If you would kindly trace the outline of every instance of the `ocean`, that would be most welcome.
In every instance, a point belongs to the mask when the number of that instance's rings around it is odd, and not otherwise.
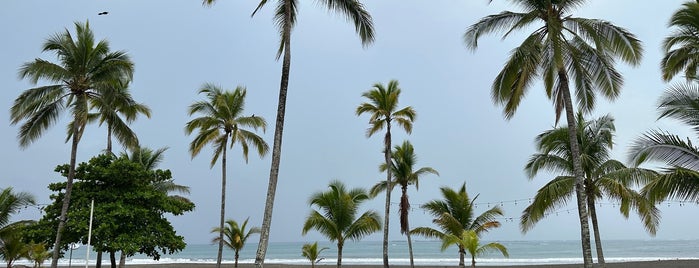
[[[477,258],[478,266],[497,265],[567,264],[582,263],[580,241],[498,241],[507,247],[510,257],[505,258],[497,252]],[[611,240],[603,242],[606,262],[648,261],[657,260],[699,259],[699,240]],[[135,256],[127,259],[127,264],[184,263],[216,263],[217,246],[209,244],[195,244],[174,255],[165,255],[157,262],[146,256]],[[457,266],[459,257],[456,247],[451,247],[444,251],[440,251],[441,243],[437,241],[413,241],[415,265]],[[347,241],[343,251],[343,265],[382,265],[382,241],[363,241],[357,242]],[[265,263],[298,264],[309,264],[307,260],[300,255],[303,242],[277,242],[269,245]],[[406,241],[391,241],[389,249],[389,263],[396,265],[409,265],[409,260]],[[320,254],[324,259],[319,263],[325,265],[335,265],[338,253],[334,244],[319,241],[319,247],[329,247]],[[74,266],[85,265],[86,252],[84,246],[73,251],[72,260],[62,258],[60,264],[65,266],[70,262]],[[254,263],[257,243],[249,243],[240,253],[240,263]],[[224,248],[224,263],[234,263],[234,251]],[[95,254],[91,253],[90,264],[94,263]],[[108,256],[104,261],[108,264]],[[469,256],[465,258],[469,263]]]

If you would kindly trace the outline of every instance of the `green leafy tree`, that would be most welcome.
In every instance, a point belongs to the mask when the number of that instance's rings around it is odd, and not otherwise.
[[[580,150],[576,141],[575,111],[570,90],[571,84],[574,88],[579,110],[586,112],[592,111],[596,102],[595,94],[598,93],[610,100],[614,100],[620,93],[624,77],[613,67],[616,59],[637,66],[641,60],[642,50],[641,43],[632,33],[605,20],[575,17],[570,13],[575,9],[585,4],[586,0],[554,1],[526,0],[509,0],[524,9],[523,12],[504,11],[498,14],[486,16],[468,28],[464,36],[465,44],[472,49],[477,48],[479,37],[491,33],[504,33],[503,38],[520,29],[535,29],[521,44],[512,51],[504,67],[496,77],[492,87],[492,99],[497,106],[502,104],[505,118],[510,119],[516,111],[521,101],[537,78],[542,77],[546,94],[554,103],[557,122],[564,110],[569,131],[568,135],[574,167],[576,198],[579,217],[584,267],[592,268],[592,258],[588,220],[584,192],[584,174],[580,157]]]
[[[276,120],[269,181],[261,233],[255,263],[259,268],[263,265],[268,244],[275,195],[279,172],[285,115],[291,60],[291,34],[297,20],[299,0],[277,0],[274,15],[274,20],[279,32],[280,41],[276,59],[282,58],[282,66]],[[354,24],[355,30],[360,37],[363,45],[367,46],[374,41],[374,31],[372,19],[370,15],[359,0],[317,0],[320,6],[344,16]],[[251,16],[253,16],[267,4],[268,0],[261,0]],[[211,5],[217,0],[201,0],[204,5]]]
[[[666,167],[662,168],[661,173],[656,179],[650,182],[644,187],[643,192],[647,194],[652,201],[659,202],[668,198],[677,198],[690,201],[699,201],[699,149],[692,142],[690,138],[683,138],[677,135],[661,130],[650,130],[635,140],[629,152],[632,161],[636,166],[648,161],[664,163]],[[678,120],[692,128],[695,132],[699,134],[699,118],[697,114],[699,110],[699,85],[694,84],[677,87],[672,87],[661,96],[659,103],[660,118],[670,118]]]
[[[211,144],[214,148],[211,164],[212,169],[220,155],[222,171],[221,201],[217,263],[218,268],[221,264],[224,240],[225,198],[226,194],[227,150],[229,140],[231,149],[236,144],[240,144],[244,159],[247,164],[250,144],[262,158],[268,151],[268,145],[259,135],[245,128],[252,128],[255,132],[259,129],[266,130],[266,120],[259,116],[243,116],[245,105],[246,88],[238,86],[232,93],[212,84],[204,84],[198,93],[206,95],[208,101],[198,101],[189,106],[189,115],[200,115],[187,123],[184,130],[188,135],[198,129],[198,133],[190,145],[190,152],[193,158],[199,154],[206,144]]]
[[[361,95],[369,101],[359,105],[356,110],[356,115],[359,116],[365,113],[370,115],[369,123],[370,125],[366,133],[367,138],[386,128],[386,132],[384,138],[384,149],[385,165],[390,167],[392,158],[391,153],[392,140],[391,142],[391,127],[394,122],[408,133],[412,132],[412,124],[417,114],[415,110],[410,106],[398,109],[399,98],[401,91],[397,80],[392,80],[385,86],[377,82],[370,91],[366,91]],[[389,221],[389,215],[391,199],[391,191],[386,191],[383,234],[383,264],[385,268],[388,268],[388,243]],[[386,185],[394,185],[391,181],[392,175],[392,169],[385,169],[387,174],[386,181]]]
[[[304,235],[311,229],[315,229],[330,240],[330,242],[336,242],[338,251],[337,268],[341,267],[343,246],[347,240],[357,241],[368,235],[380,230],[381,226],[381,220],[379,215],[374,211],[367,211],[357,217],[359,208],[362,203],[370,198],[366,190],[361,188],[347,189],[345,185],[339,181],[332,181],[329,185],[330,190],[314,193],[309,200],[309,205],[317,207],[317,210],[313,210],[306,219],[302,231]]]
[[[495,218],[503,215],[503,211],[499,206],[495,206],[477,216],[474,215],[475,201],[477,197],[470,199],[464,183],[457,192],[447,186],[440,188],[443,198],[442,200],[433,200],[422,205],[421,208],[427,211],[434,217],[433,221],[442,231],[428,227],[419,227],[409,231],[413,234],[421,235],[430,238],[436,238],[442,240],[442,250],[446,250],[449,246],[454,245],[458,246],[459,258],[459,267],[465,267],[465,255],[468,251],[473,258],[472,265],[475,265],[475,257],[478,253],[476,249],[473,253],[469,247],[475,242],[469,240],[470,232],[472,232],[478,237],[494,228],[500,227],[501,223]],[[500,249],[496,244],[495,246],[487,246],[488,249],[493,247]],[[502,254],[507,256],[506,249]],[[475,241],[477,245],[479,241]]]
[[[133,63],[124,51],[111,52],[107,40],[96,42],[88,23],[83,24],[75,22],[76,34],[72,34],[67,30],[63,33],[56,34],[47,39],[43,46],[43,51],[55,53],[58,59],[58,64],[41,58],[25,63],[20,69],[19,74],[20,78],[27,79],[33,84],[37,84],[39,80],[44,80],[52,84],[35,87],[22,92],[15,100],[10,111],[12,125],[21,124],[18,136],[20,147],[25,148],[41,136],[52,125],[57,121],[62,111],[68,110],[72,118],[68,128],[68,138],[71,142],[71,153],[63,206],[57,226],[56,238],[53,245],[60,245],[71,197],[73,180],[75,176],[76,158],[78,145],[90,116],[90,106],[93,101],[101,98],[113,88],[109,86],[120,81],[131,80],[133,72]],[[56,268],[59,255],[59,246],[54,246],[51,268]]]
[[[239,253],[243,248],[248,238],[253,234],[260,234],[260,227],[251,227],[250,230],[247,230],[248,218],[240,225],[234,220],[227,220],[223,231],[224,233],[224,245],[230,249],[234,250],[235,254],[234,258],[235,262],[234,267],[238,267]],[[212,228],[212,233],[220,233],[219,227]],[[218,244],[220,237],[217,236],[211,241]]]
[[[594,120],[586,121],[581,113],[577,114],[577,139],[581,152],[582,166],[585,176],[584,187],[587,205],[594,232],[598,262],[603,268],[605,264],[595,204],[597,200],[604,198],[620,202],[619,209],[623,216],[628,217],[630,209],[634,209],[642,220],[647,231],[651,234],[655,234],[659,219],[659,210],[644,196],[635,191],[634,187],[644,184],[656,178],[656,173],[650,170],[638,168],[629,168],[619,161],[610,158],[615,129],[614,120],[610,115],[600,117]],[[531,204],[523,211],[520,224],[522,231],[527,232],[539,221],[557,209],[567,204],[574,194],[575,180],[571,158],[571,152],[568,140],[568,129],[564,127],[558,127],[538,135],[535,142],[538,152],[531,156],[524,169],[531,180],[542,170],[561,174],[539,189]]]
[[[429,173],[439,175],[437,171],[430,167],[423,167],[416,170],[414,166],[417,161],[417,156],[415,155],[413,145],[408,141],[404,141],[402,145],[395,147],[392,156],[391,168],[394,180],[392,182],[391,189],[396,185],[400,185],[401,189],[401,200],[399,204],[401,231],[407,237],[411,268],[414,267],[413,251],[409,225],[409,219],[408,215],[410,210],[410,206],[407,191],[409,185],[415,185],[416,191],[419,187],[419,181],[420,177]],[[369,192],[373,198],[381,192],[386,190],[387,186],[386,181],[382,181],[373,186]],[[386,170],[386,166],[384,163],[381,167],[382,171]]]
[[[302,246],[302,256],[308,259],[311,263],[311,268],[315,268],[315,264],[319,262],[325,258],[320,258],[320,254],[325,250],[330,248],[326,247],[323,247],[319,249],[318,247],[318,243],[314,242],[313,244],[307,243]]]
[[[80,164],[76,171],[74,203],[70,206],[64,243],[56,246],[66,250],[70,243],[86,243],[90,211],[91,200],[95,201],[92,237],[94,249],[110,253],[112,267],[116,267],[115,252],[121,251],[130,256],[139,253],[144,254],[158,260],[162,254],[171,254],[182,250],[185,246],[184,238],[178,235],[165,215],[179,216],[194,209],[194,203],[179,203],[176,208],[169,200],[167,193],[155,188],[158,182],[171,180],[172,176],[169,170],[147,170],[139,163],[134,162],[125,157],[116,157],[110,154],[93,157],[89,162]],[[66,183],[53,183],[48,188],[56,193],[51,196],[53,203],[46,207],[44,215],[29,234],[29,238],[35,241],[44,242],[54,233],[52,227],[58,218]],[[69,168],[67,164],[56,167],[56,171],[66,176]]]
[[[662,79],[666,81],[669,81],[678,74],[683,72],[687,80],[697,80],[697,68],[699,68],[699,36],[695,33],[699,32],[699,2],[695,1],[686,1],[680,9],[675,12],[670,19],[669,27],[676,29],[663,41],[663,47],[665,55],[661,62]]]

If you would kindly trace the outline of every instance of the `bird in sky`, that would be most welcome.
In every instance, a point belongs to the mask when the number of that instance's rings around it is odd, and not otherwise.
[[[98,15],[106,15],[109,13],[105,11],[102,12],[98,13]]]

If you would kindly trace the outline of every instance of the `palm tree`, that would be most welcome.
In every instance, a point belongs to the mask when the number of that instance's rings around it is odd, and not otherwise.
[[[143,114],[150,119],[151,113],[150,108],[144,104],[136,102],[133,98],[128,87],[128,81],[120,81],[111,85],[112,89],[105,94],[102,98],[94,100],[93,105],[99,111],[92,118],[99,118],[100,124],[107,123],[107,146],[106,151],[112,153],[112,136],[115,134],[125,147],[132,148],[138,146],[138,139],[136,135],[127,124],[135,121],[139,114]]]
[[[412,144],[408,141],[404,141],[402,145],[395,147],[392,156],[391,169],[393,174],[394,180],[391,185],[391,190],[396,184],[401,186],[401,200],[399,206],[401,229],[401,233],[406,235],[408,243],[410,262],[411,267],[414,267],[414,262],[408,215],[410,209],[410,205],[407,193],[407,189],[409,185],[415,185],[416,191],[419,187],[419,180],[421,176],[429,173],[439,175],[437,171],[430,167],[424,167],[414,171],[414,166],[417,160]],[[370,195],[374,197],[382,191],[385,191],[387,187],[386,181],[382,181],[373,186],[370,191]],[[381,167],[382,171],[386,170],[386,166],[384,163]]]
[[[215,148],[211,163],[212,168],[221,155],[222,175],[220,221],[219,243],[217,261],[217,267],[221,266],[224,232],[226,184],[226,168],[227,148],[229,141],[231,149],[236,144],[240,144],[244,159],[247,164],[249,145],[253,147],[262,158],[268,151],[268,145],[261,137],[246,128],[252,128],[255,132],[259,129],[266,130],[266,122],[262,116],[243,116],[246,92],[246,88],[238,86],[232,93],[212,84],[204,84],[198,93],[207,95],[208,101],[197,101],[189,107],[189,115],[200,114],[201,116],[193,119],[186,124],[185,131],[188,135],[198,129],[198,134],[190,144],[190,151],[193,158],[199,154],[206,144],[210,144]]]
[[[282,57],[282,65],[277,112],[276,118],[271,167],[261,234],[255,261],[256,266],[262,267],[264,261],[268,244],[274,201],[279,172],[286,103],[291,60],[291,33],[296,23],[299,0],[277,0],[276,4],[274,19],[279,31],[280,37],[279,48],[277,52],[277,60]],[[352,21],[363,45],[367,46],[374,41],[374,31],[372,19],[370,15],[359,0],[317,0],[321,6],[345,16],[348,20]],[[262,0],[252,14],[252,17],[267,4],[268,0]],[[212,5],[217,0],[202,0],[203,5]]]
[[[315,268],[315,264],[319,262],[325,258],[320,258],[320,253],[325,250],[330,248],[326,247],[318,248],[318,244],[319,243],[315,242],[313,244],[307,243],[302,246],[302,256],[307,258],[311,263],[311,268]]]
[[[662,77],[665,81],[669,81],[680,72],[684,71],[685,78],[688,80],[697,80],[697,68],[699,68],[699,37],[697,34],[699,31],[699,2],[695,1],[688,1],[683,4],[683,8],[676,11],[672,16],[669,23],[669,27],[674,27],[677,29],[663,41],[663,48],[666,54],[661,62]]]
[[[69,31],[51,36],[43,45],[43,51],[56,53],[59,63],[55,63],[39,58],[20,67],[19,76],[35,84],[40,80],[45,80],[53,84],[29,89],[20,94],[15,100],[11,109],[11,121],[13,125],[21,123],[18,136],[20,147],[25,148],[37,139],[52,125],[57,121],[62,111],[66,109],[70,111],[72,119],[68,127],[68,139],[72,139],[70,165],[56,237],[54,245],[59,245],[64,228],[75,174],[77,148],[89,118],[90,101],[101,98],[112,89],[108,86],[118,81],[131,80],[133,72],[133,64],[126,53],[122,51],[111,52],[107,41],[103,40],[96,43],[88,22],[84,24],[75,22],[76,32],[75,38]],[[54,246],[51,268],[56,268],[59,255],[60,247]]]
[[[646,229],[650,234],[654,235],[659,221],[659,211],[648,199],[635,191],[632,187],[645,184],[655,178],[656,173],[650,170],[638,168],[628,168],[620,162],[610,158],[615,128],[614,119],[609,115],[600,117],[595,120],[586,121],[581,113],[577,114],[577,140],[581,149],[582,168],[585,175],[584,189],[586,198],[587,207],[593,228],[597,254],[598,262],[603,268],[605,264],[595,204],[602,197],[621,202],[620,211],[624,216],[628,218],[630,207],[634,209],[642,220]],[[540,220],[558,208],[567,204],[574,194],[575,180],[571,158],[571,150],[567,138],[568,129],[564,127],[559,127],[539,134],[535,142],[538,152],[532,156],[526,165],[525,170],[531,180],[543,170],[555,173],[562,173],[538,190],[532,202],[522,213],[520,225],[523,232],[527,232]]]
[[[246,230],[249,218],[248,218],[240,225],[234,220],[227,220],[226,225],[223,230],[221,230],[217,227],[212,229],[212,233],[219,233],[223,231],[224,235],[223,243],[229,248],[234,250],[235,254],[235,262],[234,267],[238,268],[239,251],[242,250],[247,240],[252,234],[256,234],[260,233],[260,227],[253,227],[252,226],[250,230]],[[220,242],[220,237],[215,237],[212,241],[213,243]]]
[[[651,130],[635,140],[630,150],[631,161],[637,166],[647,161],[657,161],[667,165],[656,179],[646,185],[643,190],[653,201],[659,202],[668,198],[678,198],[686,200],[699,201],[699,148],[693,145],[692,141],[662,130]],[[699,85],[695,84],[674,85],[661,96],[658,108],[661,114],[659,118],[672,118],[681,121],[694,129],[695,133],[699,133],[699,118],[697,114],[699,110]]]
[[[18,213],[20,209],[26,206],[30,205],[34,205],[36,202],[34,197],[30,193],[24,192],[20,192],[18,193],[14,192],[12,187],[1,189],[0,194],[0,237],[6,233],[7,229],[11,227],[10,221],[11,215]]]
[[[391,159],[391,125],[394,121],[409,134],[412,130],[412,123],[417,115],[414,109],[408,106],[398,110],[398,102],[401,91],[397,80],[392,80],[385,86],[377,82],[371,90],[367,91],[362,94],[369,102],[362,103],[357,107],[356,112],[357,116],[367,113],[371,115],[369,121],[370,127],[367,129],[366,136],[369,137],[386,127],[386,132],[384,138],[384,149],[385,165],[390,167]],[[388,268],[388,244],[389,216],[391,197],[391,191],[386,191],[383,237],[383,264],[385,268]],[[386,180],[386,184],[391,185],[392,169],[386,169],[387,176]]]
[[[540,23],[531,35],[525,38],[521,45],[513,50],[504,67],[496,77],[492,87],[492,99],[498,105],[504,105],[504,117],[509,120],[514,114],[529,88],[539,76],[543,78],[546,94],[554,102],[557,122],[564,110],[569,131],[568,136],[571,147],[574,167],[576,196],[581,232],[584,267],[588,268],[592,267],[592,259],[587,211],[585,207],[584,188],[584,177],[576,135],[574,110],[570,89],[571,81],[574,87],[579,109],[588,113],[594,108],[596,91],[611,101],[619,95],[624,80],[614,66],[615,58],[637,66],[641,60],[642,49],[640,41],[630,32],[607,21],[575,17],[569,14],[572,10],[583,5],[585,0],[544,1],[536,0],[509,0],[525,9],[523,13],[506,11],[485,17],[468,28],[464,36],[465,44],[472,49],[477,48],[478,40],[484,34],[502,32],[504,39],[513,32]]]
[[[34,262],[34,268],[41,268],[44,262],[49,258],[51,253],[46,249],[46,245],[43,243],[39,243],[37,244],[33,243],[29,245],[28,259],[33,262]]]
[[[29,257],[29,249],[28,244],[23,241],[21,233],[24,231],[22,229],[27,225],[24,223],[17,224],[12,224],[7,228],[12,230],[4,235],[0,240],[1,244],[0,251],[0,258],[5,260],[6,264],[8,268],[13,267],[13,263],[17,260]]]
[[[433,221],[441,230],[441,231],[428,227],[419,227],[409,231],[413,234],[417,234],[430,238],[437,238],[442,240],[442,251],[452,245],[456,245],[460,256],[459,267],[465,267],[465,255],[468,249],[472,256],[472,265],[475,265],[475,251],[471,253],[468,247],[474,242],[469,240],[469,232],[473,232],[478,237],[494,228],[500,227],[500,222],[496,220],[496,216],[502,216],[503,212],[499,206],[495,206],[484,212],[475,218],[474,215],[475,201],[477,197],[470,199],[464,183],[458,191],[445,187],[440,188],[444,200],[433,200],[422,205],[421,208],[427,211],[435,217]],[[503,255],[507,256],[507,251],[501,246]],[[495,245],[486,247],[500,249],[500,246]]]
[[[478,236],[475,231],[471,230],[464,230],[460,236],[448,234],[443,238],[442,251],[447,250],[445,249],[452,245],[457,245],[462,246],[465,250],[471,257],[471,267],[476,268],[476,257],[481,256],[492,251],[499,251],[504,257],[509,257],[509,254],[505,246],[500,243],[493,242],[483,245],[480,244],[480,240]]]
[[[332,242],[336,242],[338,251],[337,267],[341,268],[342,255],[343,247],[346,240],[352,240],[356,241],[360,240],[365,236],[380,230],[381,220],[377,212],[370,210],[357,217],[359,207],[362,203],[370,198],[365,189],[359,188],[347,189],[343,183],[339,181],[332,181],[329,185],[330,190],[323,192],[318,192],[313,194],[310,199],[309,204],[318,208],[318,210],[313,210],[307,218],[302,229],[302,234],[306,234],[309,230],[314,229],[326,237]]]

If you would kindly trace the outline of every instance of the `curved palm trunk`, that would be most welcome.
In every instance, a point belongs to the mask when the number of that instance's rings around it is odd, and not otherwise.
[[[400,207],[401,232],[406,235],[408,244],[409,255],[410,261],[410,268],[414,268],[414,258],[412,244],[411,235],[409,231],[410,230],[409,226],[408,213],[409,215],[410,206],[407,193],[407,185],[402,185],[401,187],[402,193]]]
[[[593,198],[591,198],[592,194],[589,194],[587,200],[590,218],[591,218],[592,222],[593,229],[597,255],[598,263],[599,267],[605,268],[606,266],[604,258],[602,245],[598,222],[596,212],[595,203]]]
[[[571,149],[574,172],[576,178],[575,183],[576,198],[579,215],[579,219],[581,226],[581,234],[584,268],[592,268],[592,258],[590,242],[590,237],[588,219],[588,215],[585,203],[584,179],[580,156],[580,149],[577,140],[577,133],[574,113],[573,110],[572,100],[569,89],[569,81],[564,69],[560,69],[558,72],[559,80],[564,100],[565,110],[568,128],[569,140]]]
[[[338,248],[338,255],[337,264],[337,268],[341,268],[342,259],[342,255],[344,243],[342,242],[338,242],[337,246]]]
[[[222,169],[221,204],[220,215],[219,236],[219,240],[217,256],[217,263],[216,267],[219,268],[221,267],[223,247],[224,237],[224,227],[225,211],[226,189],[226,175],[227,141],[228,133],[226,133],[226,138],[224,142],[222,156]]]
[[[269,181],[265,207],[258,246],[255,262],[256,267],[263,267],[268,243],[271,226],[271,221],[278,178],[281,154],[282,138],[284,123],[286,102],[289,78],[291,57],[290,39],[291,37],[291,5],[287,2],[290,0],[286,0],[283,32],[284,52],[282,64],[282,70],[276,121]]]
[[[58,264],[62,236],[65,226],[66,218],[73,186],[73,181],[75,174],[77,151],[78,146],[81,135],[81,128],[77,125],[78,120],[74,120],[73,127],[73,133],[71,147],[71,154],[69,166],[69,170],[66,185],[65,193],[61,210],[61,213],[59,217],[59,222],[55,241],[52,254],[52,259],[51,268],[57,268]]]
[[[386,119],[386,123],[387,129],[384,142],[385,148],[384,150],[386,167],[387,173],[386,185],[387,185],[386,193],[385,208],[384,224],[383,233],[383,264],[384,268],[389,268],[388,254],[389,226],[390,207],[392,187],[391,182],[391,150],[390,151],[391,145],[391,124],[390,115],[388,115]]]
[[[460,245],[459,250],[459,267],[464,268],[465,266],[465,251]]]

